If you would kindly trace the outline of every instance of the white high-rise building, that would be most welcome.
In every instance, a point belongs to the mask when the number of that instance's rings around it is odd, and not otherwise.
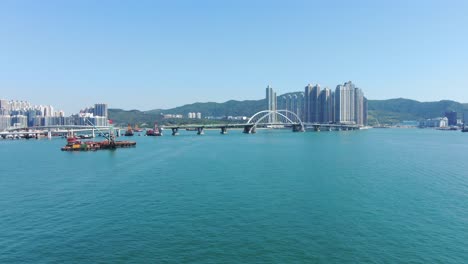
[[[350,81],[342,85],[337,85],[335,92],[335,122],[343,124],[356,124],[355,115],[355,85]]]
[[[10,127],[11,123],[11,119],[10,115],[1,115],[0,118],[0,131],[6,130],[6,129]]]
[[[10,110],[9,101],[5,99],[0,99],[0,109],[9,110]]]

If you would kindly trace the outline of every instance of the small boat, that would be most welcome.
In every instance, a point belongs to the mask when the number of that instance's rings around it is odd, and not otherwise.
[[[129,124],[127,129],[124,135],[125,136],[134,136],[134,133],[132,128],[130,124]]]
[[[79,135],[78,137],[81,139],[90,139],[94,137],[91,135]]]
[[[137,126],[139,125],[135,125],[135,128],[132,130],[135,132],[141,132],[144,130],[140,128]]]

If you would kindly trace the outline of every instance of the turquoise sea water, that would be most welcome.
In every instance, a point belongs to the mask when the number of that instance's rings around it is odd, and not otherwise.
[[[203,137],[183,131],[178,137],[132,137],[138,142],[136,148],[105,151],[72,153],[59,151],[65,140],[0,140],[0,263],[305,263],[466,263],[468,259],[468,133],[428,130],[375,129],[364,131],[304,133],[261,130],[255,135],[246,135],[234,130],[227,135],[220,135],[218,131],[207,131]]]

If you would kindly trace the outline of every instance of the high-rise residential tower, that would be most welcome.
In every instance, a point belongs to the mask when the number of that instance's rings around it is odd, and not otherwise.
[[[304,98],[304,104],[305,122],[319,122],[319,102],[320,86],[321,85],[317,84],[313,86],[309,84],[305,87]]]
[[[448,121],[448,125],[451,126],[456,126],[457,124],[457,112],[451,111],[447,111],[449,112],[445,112],[445,117],[447,117]]]
[[[277,101],[276,92],[274,92],[272,87],[269,84],[266,89],[266,95],[267,109],[271,111],[276,111],[277,109]],[[270,115],[269,118],[269,123],[275,123],[276,121],[276,115]]]
[[[343,83],[345,85],[337,85],[335,92],[335,123],[346,124],[356,124],[355,103],[355,85],[351,81]]]
[[[108,115],[108,108],[107,104],[101,103],[99,103],[94,105],[94,110],[93,112],[94,116],[99,116],[106,117],[107,119]]]
[[[364,125],[364,95],[361,89],[359,88],[355,88],[355,116],[354,120],[357,125]]]
[[[333,122],[333,109],[332,92],[329,88],[325,88],[320,92],[319,99],[319,118],[318,122],[327,124]]]

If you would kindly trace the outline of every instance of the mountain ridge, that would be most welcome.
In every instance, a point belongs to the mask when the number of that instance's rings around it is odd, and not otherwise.
[[[109,109],[109,117],[115,124],[151,124],[154,122],[168,123],[198,121],[193,119],[188,120],[184,119],[172,120],[164,119],[162,114],[180,114],[186,117],[189,112],[200,112],[203,117],[250,116],[257,112],[265,109],[265,99],[257,100],[230,100],[221,103],[213,102],[198,102],[184,105],[168,109],[157,109],[142,111],[134,109],[130,110],[117,109],[113,108]],[[368,100],[368,107],[369,125],[380,124],[396,124],[405,120],[421,120],[443,116],[446,111],[456,111],[461,119],[461,113],[468,110],[468,103],[461,103],[451,100],[444,100],[428,102],[421,102],[416,100],[403,98],[391,98],[393,99],[375,100]],[[289,94],[295,94],[300,92],[286,93]],[[204,123],[207,120],[202,119]]]

